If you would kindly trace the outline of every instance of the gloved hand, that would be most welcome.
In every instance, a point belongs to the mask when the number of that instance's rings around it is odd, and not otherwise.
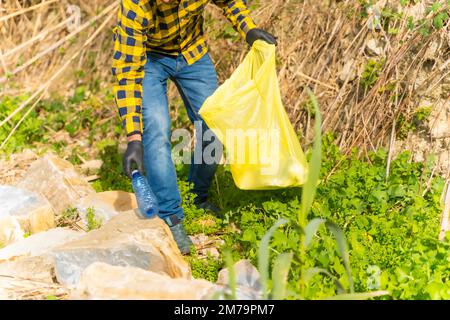
[[[261,29],[255,28],[247,32],[246,39],[247,42],[251,47],[255,41],[258,40],[262,40],[270,44],[272,44],[277,45],[277,41],[275,37],[272,34],[265,31]]]
[[[128,143],[127,149],[123,157],[123,165],[124,171],[129,178],[131,179],[132,175],[131,174],[133,161],[136,165],[138,170],[142,173],[144,172],[143,157],[143,146],[141,141],[132,141]]]

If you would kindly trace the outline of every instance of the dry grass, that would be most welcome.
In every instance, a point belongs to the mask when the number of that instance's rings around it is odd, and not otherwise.
[[[310,142],[310,130],[313,116],[308,112],[308,97],[304,88],[311,87],[317,95],[324,118],[323,130],[336,133],[340,147],[348,152],[356,146],[362,155],[381,147],[391,147],[395,136],[395,126],[399,113],[409,118],[426,97],[447,107],[449,94],[450,51],[449,25],[425,38],[417,32],[408,31],[406,18],[391,22],[390,27],[398,29],[398,34],[388,36],[384,31],[377,33],[367,28],[364,9],[358,1],[262,0],[252,14],[260,27],[274,32],[279,38],[278,52],[279,78],[285,106],[293,123],[304,135],[303,143]],[[86,41],[110,13],[104,14],[94,25],[90,24],[81,31],[67,27],[67,21],[74,21],[67,13],[68,4],[77,5],[81,8],[81,19],[82,23],[94,18],[115,1],[109,0],[83,1],[48,1],[48,5],[38,5],[43,1],[31,0],[27,1],[5,0],[0,12],[2,17],[32,9],[0,22],[0,37],[5,40],[0,43],[0,78],[7,75],[0,94],[15,94],[25,91],[33,93],[55,74],[60,73],[43,92],[53,91],[68,92],[76,85],[73,75],[76,70],[82,69],[94,79],[101,79],[104,86],[111,86],[110,63],[112,54],[111,29],[113,21],[107,22],[103,31],[87,46]],[[228,25],[219,10],[210,4],[207,14],[208,21],[206,29],[210,36],[210,46],[221,80],[225,79],[237,66],[247,51],[246,44],[236,38],[220,36]],[[385,61],[377,81],[369,88],[365,88],[360,84],[362,71],[369,59]],[[383,52],[376,56],[367,49],[368,39],[374,39]],[[69,58],[73,60],[64,72],[59,72]],[[399,1],[383,1],[387,7],[397,5]],[[175,89],[171,87],[170,95],[175,96]],[[7,76],[15,72],[14,77]],[[350,72],[343,72],[346,67]]]

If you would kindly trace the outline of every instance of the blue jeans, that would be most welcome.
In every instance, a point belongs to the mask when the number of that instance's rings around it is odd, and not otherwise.
[[[208,53],[192,65],[188,65],[182,55],[171,57],[155,53],[148,53],[146,64],[144,68],[142,111],[144,129],[143,134],[144,156],[144,165],[149,183],[158,200],[160,211],[159,216],[164,219],[171,215],[176,214],[179,219],[184,219],[184,213],[181,204],[181,198],[177,183],[177,177],[171,154],[171,121],[169,111],[167,93],[167,83],[170,78],[176,85],[185,105],[190,121],[201,121],[203,132],[208,128],[201,118],[198,112],[204,102],[218,87],[217,75],[213,64]],[[217,168],[217,163],[206,165],[202,160],[202,164],[190,164],[189,182],[195,184],[192,190],[198,201],[206,199],[208,191]],[[210,143],[197,143],[195,147],[203,149]]]

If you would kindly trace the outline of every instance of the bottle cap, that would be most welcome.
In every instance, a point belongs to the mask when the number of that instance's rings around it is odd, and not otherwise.
[[[132,172],[132,176],[136,174],[139,174],[140,173],[139,170],[133,170]]]

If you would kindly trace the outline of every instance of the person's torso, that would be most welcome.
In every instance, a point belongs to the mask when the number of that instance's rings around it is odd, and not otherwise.
[[[162,51],[168,53],[174,53],[179,52],[190,46],[194,43],[199,41],[203,36],[203,13],[207,4],[211,0],[177,0],[166,4],[158,0],[156,1],[149,1],[146,6],[146,10],[150,10],[152,18],[152,22],[151,26],[147,31],[147,41],[146,46],[150,49],[157,51]]]

